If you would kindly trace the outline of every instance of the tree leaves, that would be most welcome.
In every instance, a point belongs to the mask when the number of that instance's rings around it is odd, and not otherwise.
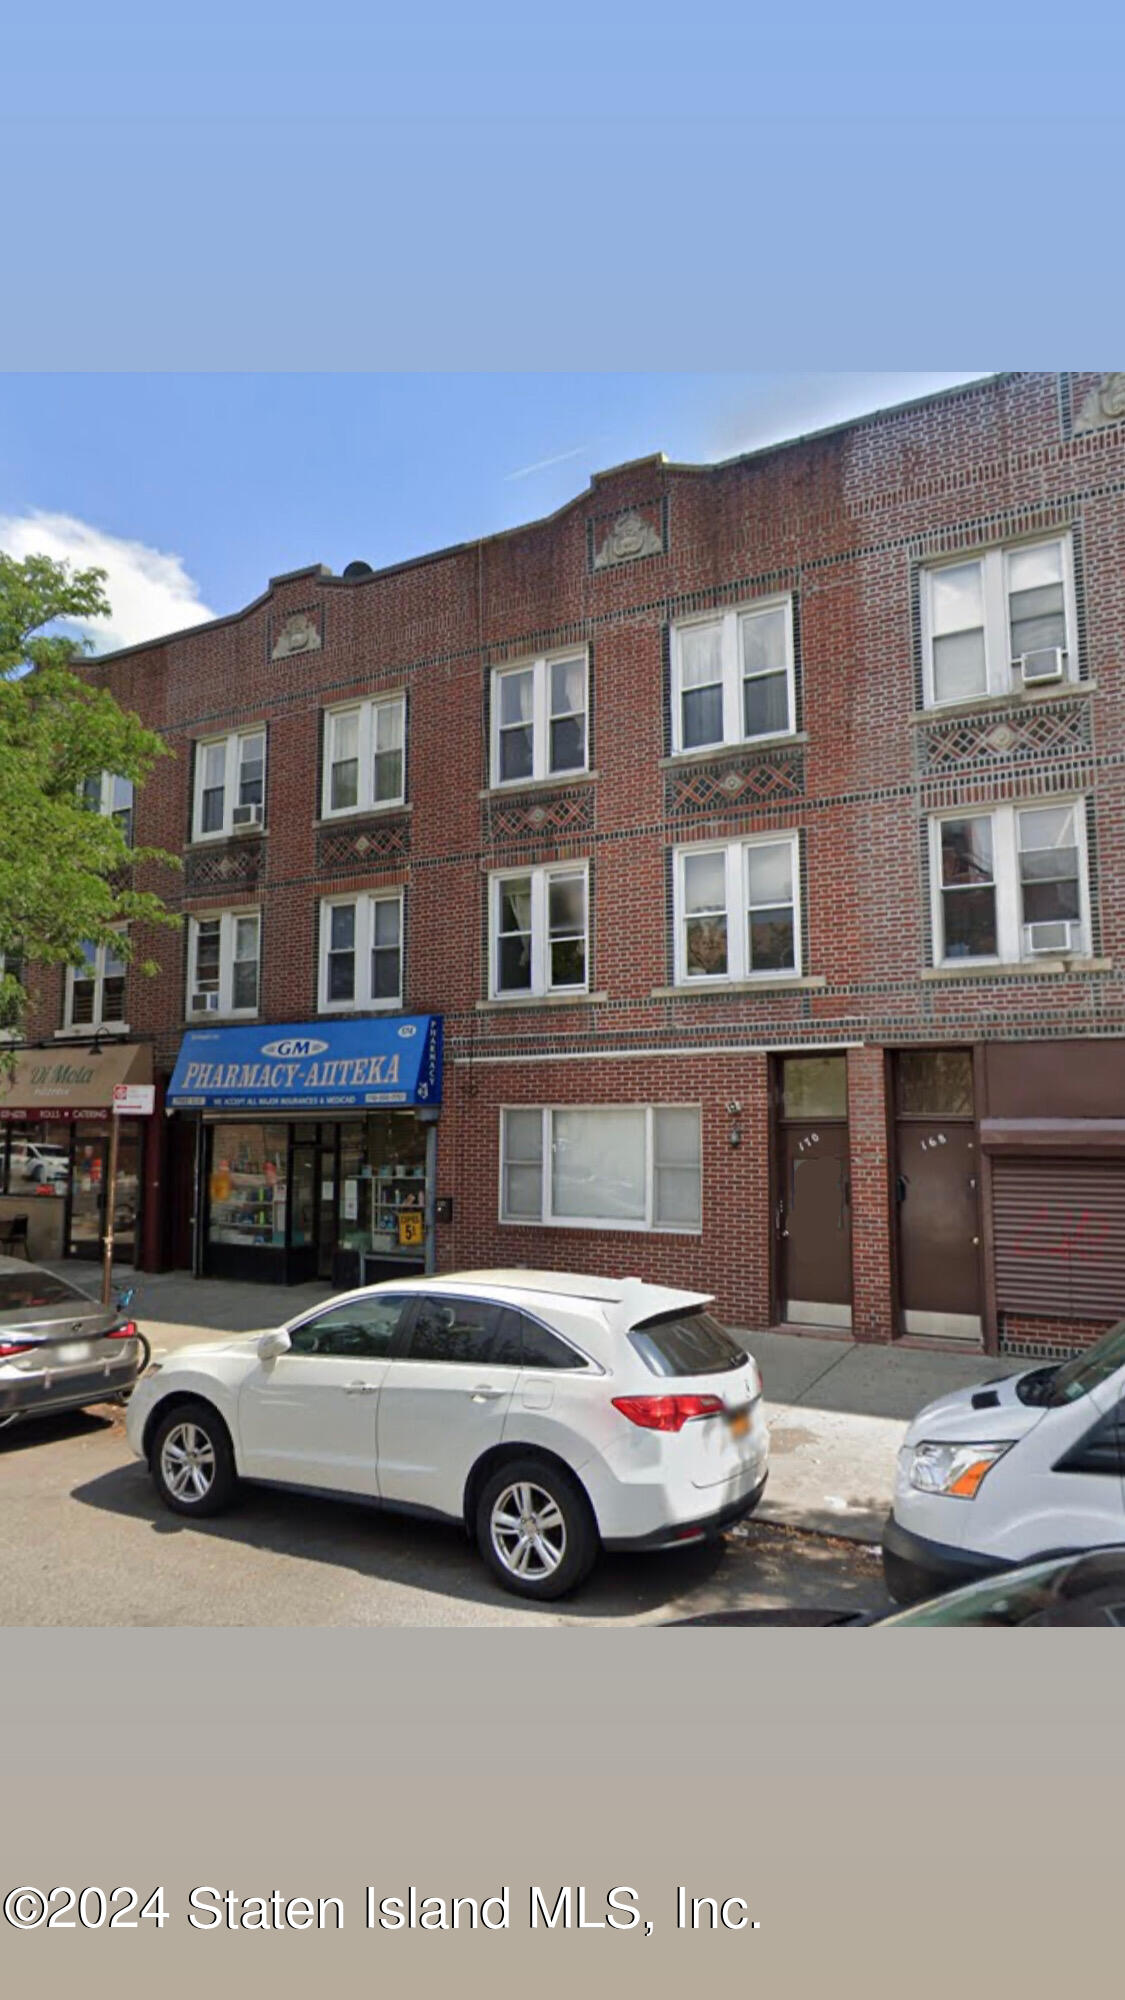
[[[158,759],[169,753],[159,736],[76,670],[90,644],[57,628],[62,624],[109,612],[100,569],[76,570],[42,555],[16,560],[0,552],[0,953],[25,965],[81,963],[83,944],[113,942],[129,958],[133,945],[115,926],[179,923],[150,883],[160,869],[179,866],[178,858],[157,849],[132,848],[113,817],[93,810],[83,797],[82,784],[107,772],[141,785]],[[0,1025],[19,1025],[26,1005],[25,989],[7,974],[0,979]]]

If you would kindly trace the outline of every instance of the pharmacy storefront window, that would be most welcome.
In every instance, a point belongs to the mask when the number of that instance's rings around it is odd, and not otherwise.
[[[321,1278],[340,1288],[433,1268],[432,1205],[441,1095],[441,1022],[437,1016],[388,1018],[190,1031],[185,1037],[167,1098],[178,1115],[194,1119],[202,1192],[195,1247],[195,1269],[203,1274],[292,1283]]]

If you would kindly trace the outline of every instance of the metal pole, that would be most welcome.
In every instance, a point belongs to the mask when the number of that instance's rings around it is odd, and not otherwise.
[[[105,1229],[103,1241],[103,1272],[102,1303],[107,1309],[111,1303],[112,1287],[112,1268],[120,1119],[115,1110],[111,1112],[111,1127],[107,1184],[104,1192],[105,1206]]]

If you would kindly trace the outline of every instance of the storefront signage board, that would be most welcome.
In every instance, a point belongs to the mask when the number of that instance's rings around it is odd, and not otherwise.
[[[282,1025],[190,1030],[184,1037],[167,1095],[168,1105],[181,1109],[276,1112],[359,1110],[398,1106],[440,1105],[442,1085],[442,1022],[439,1016],[395,1017]]]

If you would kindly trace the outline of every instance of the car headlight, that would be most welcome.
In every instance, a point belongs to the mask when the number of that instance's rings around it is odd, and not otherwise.
[[[975,1498],[988,1472],[1011,1447],[1011,1441],[996,1443],[950,1444],[937,1442],[923,1442],[914,1448],[909,1474],[910,1484],[919,1491],[970,1500]]]

